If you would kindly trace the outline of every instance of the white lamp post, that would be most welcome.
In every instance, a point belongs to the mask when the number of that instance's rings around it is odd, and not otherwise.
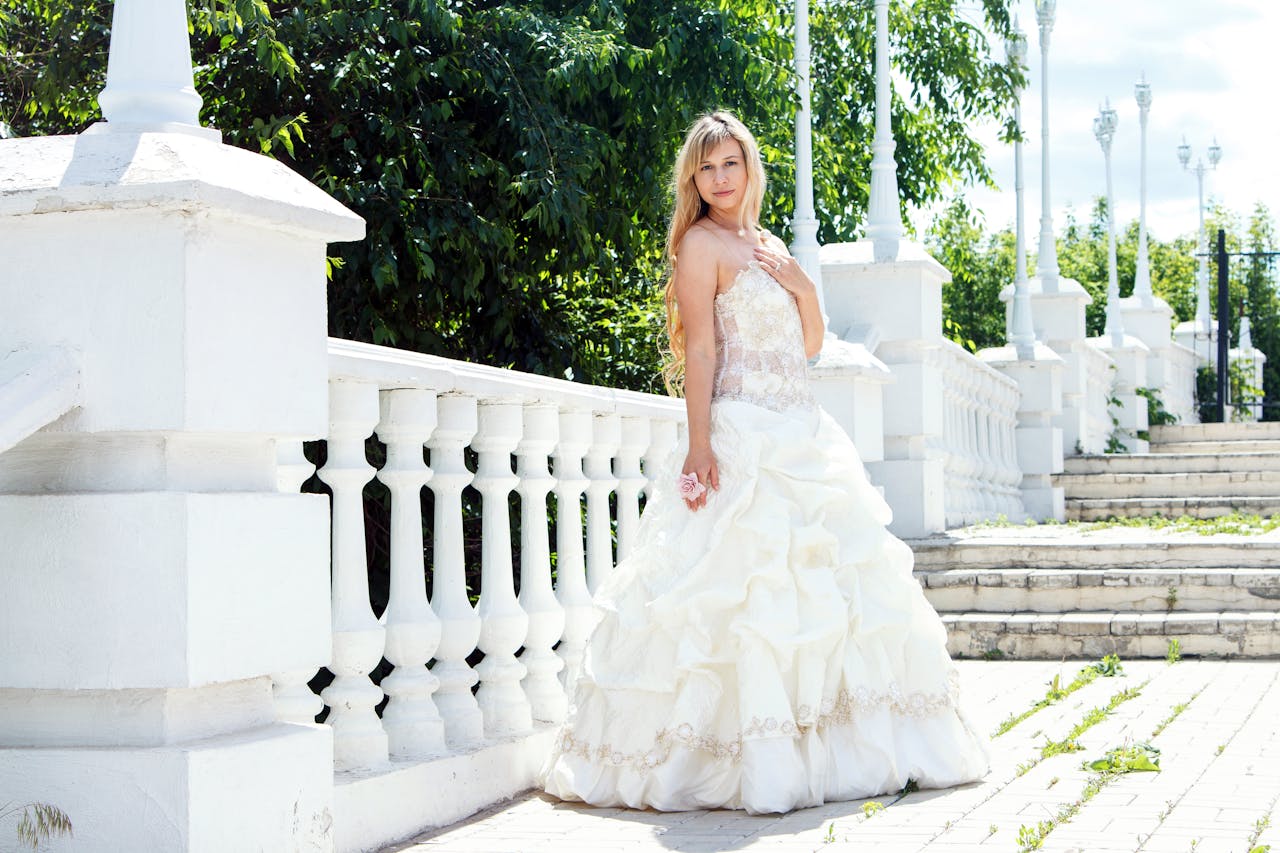
[[[97,126],[98,131],[156,131],[185,133],[220,140],[218,131],[199,126],[199,111],[203,101],[194,87],[185,3],[170,0],[117,0],[114,6],[106,85],[98,97],[106,124]]]
[[[896,178],[895,144],[891,129],[891,86],[888,41],[888,0],[874,0],[876,20],[876,69],[875,126],[867,235],[873,242],[875,262],[896,261],[901,233],[901,216]]]
[[[1035,338],[1026,261],[1024,214],[1024,179],[1021,134],[1021,88],[1015,93],[1014,116],[1015,129],[1018,135],[1014,143],[1016,215],[1015,231],[1016,237],[1015,249],[1016,267],[1009,341],[1021,359],[1034,357]],[[1009,63],[1019,70],[1024,69],[1027,53],[1027,39],[1015,20],[1014,33],[1006,44],[1006,52]]]
[[[819,257],[818,228],[814,200],[812,168],[810,57],[808,14],[808,0],[795,0],[795,57],[798,103],[796,114],[795,140],[796,174],[792,253],[816,286],[821,310],[826,313]]]
[[[1093,123],[1094,134],[1102,150],[1105,164],[1108,243],[1108,281],[1105,335],[1110,338],[1112,347],[1119,348],[1126,344],[1119,296],[1116,254],[1115,221],[1111,166],[1111,148],[1118,121],[1116,110],[1110,108],[1108,100],[1106,107],[1101,108]]]
[[[1204,221],[1204,177],[1207,170],[1202,159],[1198,159],[1193,170],[1189,166],[1192,154],[1191,147],[1184,138],[1182,144],[1178,146],[1177,152],[1179,160],[1183,168],[1191,171],[1196,175],[1198,191],[1198,239],[1197,298],[1195,324],[1196,351],[1199,355],[1199,341],[1204,340],[1206,344],[1205,359],[1211,358],[1208,349],[1212,334],[1207,256],[1208,244]],[[1222,150],[1215,140],[1208,150],[1209,168],[1215,168],[1221,159]]]
[[[1042,210],[1040,239],[1037,263],[1037,274],[1041,280],[1042,291],[1046,293],[1057,292],[1059,269],[1056,254],[1056,246],[1053,225],[1050,186],[1050,171],[1048,61],[1050,37],[1055,18],[1056,0],[1036,0],[1035,5],[1037,21],[1039,27],[1041,60],[1042,124]]]
[[[1140,208],[1138,244],[1135,273],[1134,295],[1143,308],[1150,308],[1153,303],[1150,276],[1146,221],[1146,182],[1147,170],[1146,166],[1148,113],[1152,102],[1151,86],[1142,78],[1135,86],[1135,98],[1139,108],[1140,132]]]

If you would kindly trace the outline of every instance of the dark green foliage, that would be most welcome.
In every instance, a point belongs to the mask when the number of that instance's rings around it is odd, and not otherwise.
[[[223,131],[227,142],[278,157],[365,217],[368,239],[337,247],[329,296],[332,335],[633,388],[656,389],[663,243],[668,205],[666,179],[684,128],[702,111],[733,108],[758,132],[772,181],[763,221],[786,240],[792,203],[794,110],[790,5],[758,0],[286,0],[195,0],[190,4],[197,87],[205,99],[203,120]],[[907,203],[936,200],[949,180],[988,180],[980,146],[966,131],[971,119],[1003,115],[1014,77],[957,0],[894,2],[893,50],[901,77],[894,118],[902,196]],[[0,118],[19,135],[76,132],[98,118],[95,96],[104,83],[110,5],[104,0],[0,0]],[[872,5],[866,0],[832,0],[813,6],[815,189],[825,243],[856,238],[866,203],[872,128]],[[983,0],[981,14],[999,39],[1009,32],[1007,0]]]

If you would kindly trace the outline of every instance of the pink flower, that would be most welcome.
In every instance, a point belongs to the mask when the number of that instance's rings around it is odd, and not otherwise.
[[[705,493],[706,487],[700,482],[695,474],[688,473],[680,475],[677,479],[677,485],[681,497],[687,501],[691,501],[695,500]]]

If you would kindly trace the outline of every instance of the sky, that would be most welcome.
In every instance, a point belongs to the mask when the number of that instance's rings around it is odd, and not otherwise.
[[[1092,120],[1107,97],[1119,116],[1112,152],[1112,170],[1118,229],[1139,216],[1140,126],[1133,85],[1144,73],[1153,95],[1147,130],[1147,217],[1149,233],[1162,240],[1196,232],[1197,181],[1193,173],[1183,170],[1175,152],[1184,135],[1192,148],[1192,167],[1216,138],[1224,153],[1218,167],[1205,175],[1205,202],[1218,201],[1245,217],[1260,200],[1280,217],[1280,2],[1276,0],[1059,0],[1049,47],[1050,189],[1055,230],[1061,233],[1068,206],[1081,221],[1087,220],[1094,196],[1105,194],[1105,169],[1102,151],[1092,132]],[[1041,52],[1033,0],[1014,0],[1013,8],[1028,39],[1029,84],[1022,98],[1028,249],[1035,249],[1041,212]],[[964,194],[982,211],[990,231],[1012,225],[1015,215],[1013,149],[999,141],[995,123],[974,128],[984,145],[999,189],[971,188]],[[978,3],[964,3],[964,14],[980,23]],[[917,226],[928,223],[932,210],[914,216]]]

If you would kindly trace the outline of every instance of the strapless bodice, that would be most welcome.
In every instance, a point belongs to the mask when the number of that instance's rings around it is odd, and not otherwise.
[[[809,387],[802,329],[798,308],[792,295],[754,261],[738,273],[732,288],[715,296],[714,310],[717,357],[712,399],[730,399],[744,401],[779,412],[795,408],[812,409],[816,404]]]

